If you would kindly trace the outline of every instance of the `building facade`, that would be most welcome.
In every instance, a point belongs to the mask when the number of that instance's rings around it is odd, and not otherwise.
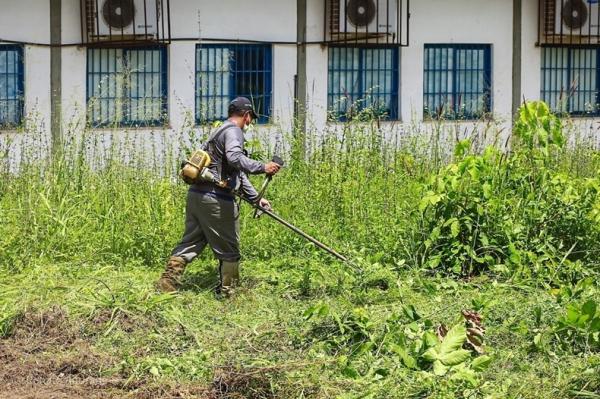
[[[225,116],[225,104],[236,95],[250,96],[261,114],[259,129],[291,130],[295,114],[305,115],[308,128],[319,130],[367,111],[375,114],[398,133],[408,124],[425,124],[442,119],[448,123],[475,124],[491,120],[508,126],[521,99],[545,99],[553,108],[580,118],[581,123],[591,125],[598,114],[600,51],[595,43],[579,41],[544,46],[540,41],[540,30],[551,13],[562,12],[553,0],[418,0],[374,0],[379,8],[395,3],[394,43],[332,40],[330,32],[332,18],[330,0],[254,0],[244,3],[234,0],[170,0],[168,14],[168,37],[156,43],[90,43],[84,7],[94,4],[98,9],[95,31],[101,33],[103,3],[110,0],[25,0],[4,2],[0,15],[0,142],[19,142],[27,134],[58,136],[62,132],[86,128],[99,134],[123,130],[142,135],[149,131],[169,133],[197,129]],[[579,0],[591,19],[598,18],[597,3]],[[368,7],[359,2],[359,12],[370,12]],[[119,7],[112,9],[121,19],[124,11]],[[155,0],[128,0],[137,5]],[[598,36],[598,24],[588,33]],[[341,7],[357,1],[340,1]],[[551,21],[565,16],[553,15]]]

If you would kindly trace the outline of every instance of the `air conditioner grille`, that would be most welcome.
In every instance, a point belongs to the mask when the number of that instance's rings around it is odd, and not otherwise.
[[[374,0],[349,0],[346,7],[348,20],[356,27],[365,27],[369,25],[375,18],[377,13],[377,7]]]
[[[588,19],[588,9],[585,3],[581,0],[567,0],[563,6],[562,11],[562,20],[565,25],[572,30],[581,29],[586,23]]]
[[[325,42],[340,43],[357,43],[392,44],[400,46],[407,46],[409,34],[409,0],[324,0],[325,11],[323,20],[324,26]]]
[[[111,28],[118,29],[123,29],[132,24],[135,16],[135,8],[133,0],[106,0],[102,8],[102,14],[105,21]]]
[[[539,0],[538,37],[536,45],[567,45],[596,46],[600,43],[600,5],[598,0]]]

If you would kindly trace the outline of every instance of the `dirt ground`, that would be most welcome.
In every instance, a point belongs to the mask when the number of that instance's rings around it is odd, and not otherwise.
[[[56,308],[50,311],[27,313],[16,321],[14,330],[8,338],[0,339],[0,399],[46,398],[51,399],[76,398],[134,398],[138,399],[163,398],[218,398],[231,397],[218,386],[217,382],[211,386],[180,386],[170,387],[158,386],[154,383],[145,381],[130,381],[124,376],[107,376],[106,371],[119,363],[109,354],[96,352],[83,331],[69,323],[63,310]]]

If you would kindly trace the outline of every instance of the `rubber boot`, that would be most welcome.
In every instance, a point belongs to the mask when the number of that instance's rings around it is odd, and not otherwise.
[[[163,292],[176,292],[181,282],[181,278],[185,270],[186,262],[184,258],[175,256],[171,256],[168,261],[165,270],[158,281],[157,284],[158,289]]]
[[[218,288],[217,293],[226,296],[231,296],[239,282],[239,261],[232,262],[228,261],[220,261],[219,270],[220,279],[220,283]]]

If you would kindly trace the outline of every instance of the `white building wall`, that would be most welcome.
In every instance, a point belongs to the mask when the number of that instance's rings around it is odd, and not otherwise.
[[[465,44],[492,44],[492,107],[495,118],[510,119],[512,104],[512,2],[505,0],[455,0],[451,1],[441,0],[429,0],[423,1],[411,2],[410,46],[402,49],[401,64],[402,93],[401,98],[402,119],[409,122],[415,115],[420,121],[423,115],[423,89],[424,45],[448,43]]]
[[[541,90],[541,56],[542,48],[535,46],[538,39],[537,25],[538,11],[538,2],[533,0],[523,0],[522,23],[523,28],[522,37],[522,49],[521,53],[522,61],[521,74],[522,98],[529,100],[535,100],[540,98]]]
[[[16,41],[39,42],[49,42],[49,1],[31,0],[20,0],[18,1],[2,1],[2,8],[0,14],[0,37],[7,39]]]
[[[163,143],[179,136],[183,131],[198,130],[194,125],[195,92],[195,49],[197,43],[210,43],[212,39],[273,42],[273,124],[259,128],[260,132],[289,131],[292,125],[294,105],[294,77],[296,73],[296,1],[254,0],[240,8],[240,0],[173,0],[171,4],[171,26],[173,41],[168,48],[169,126],[165,128],[143,129],[129,129],[131,135],[138,136],[141,143],[150,134],[161,133]],[[424,45],[428,43],[479,43],[492,45],[493,114],[501,127],[509,127],[512,110],[512,2],[507,0],[420,0],[411,2],[410,44],[400,50],[400,113],[402,121],[385,123],[391,132],[418,131],[436,128],[434,122],[422,122]],[[50,50],[48,46],[25,45],[25,113],[29,125],[36,124],[35,133],[28,135],[21,132],[0,131],[0,151],[10,142],[47,139],[50,125]],[[86,47],[74,45],[62,47],[62,98],[63,126],[67,132],[80,132],[85,124],[86,92]],[[22,0],[4,3],[0,19],[0,37],[18,41],[50,43],[49,1]],[[309,127],[318,131],[327,127],[327,95],[328,47],[320,44],[308,44],[307,49],[307,82]],[[522,96],[529,100],[538,99],[540,95],[541,48],[536,47],[538,2],[534,0],[523,0],[522,30]],[[79,0],[62,0],[62,38],[64,45],[81,42],[81,32]],[[324,39],[324,0],[308,0],[307,41],[318,42]],[[475,129],[482,124],[468,123],[448,123],[452,130]],[[95,134],[108,137],[114,133],[108,129],[96,129]],[[594,119],[577,120],[578,125],[592,127]]]
[[[492,44],[492,76],[493,86],[492,107],[495,118],[508,124],[511,119],[512,96],[512,2],[505,0],[452,0],[421,0],[411,2],[410,35],[409,46],[401,48],[400,54],[399,101],[401,122],[387,122],[388,128],[404,132],[409,124],[414,130],[414,123],[423,121],[424,45],[437,43]],[[327,94],[327,47],[319,45],[310,45],[308,51],[308,84],[310,119],[316,130],[326,127]],[[323,40],[323,6],[320,2],[317,6],[309,10],[309,41]],[[535,30],[532,24],[526,24],[526,28]],[[458,125],[473,125],[469,122]],[[454,127],[455,123],[448,123]]]
[[[279,41],[294,42],[296,38],[296,1],[266,0],[254,0],[247,2],[241,2],[237,0],[200,0],[191,2],[171,1],[171,11],[176,18],[172,22],[173,37],[198,37],[237,40]]]
[[[63,128],[64,132],[68,135],[82,130],[85,125],[86,95],[86,52],[84,47],[73,45],[61,48],[61,55],[62,59],[61,64],[61,104]],[[63,44],[72,44],[81,42],[80,5],[80,0],[62,0],[61,17],[62,21],[61,38]],[[45,41],[49,40],[48,36]]]
[[[309,44],[306,51],[307,63],[306,69],[307,77],[307,126],[310,130],[319,131],[325,128],[327,120],[328,69],[328,47],[320,44]],[[324,18],[325,8],[322,1],[315,0],[308,0],[307,15],[307,42],[318,42],[324,40]]]
[[[202,0],[193,2],[171,1],[171,21],[172,37],[176,39],[168,48],[169,69],[168,74],[169,100],[169,127],[179,131],[193,115],[195,103],[195,49],[197,43],[209,43],[211,39],[230,39],[232,43],[241,40],[275,41],[294,41],[296,32],[295,2],[271,0],[254,0],[252,8],[258,11],[251,16],[239,7],[239,2],[232,0],[218,1]],[[273,106],[277,123],[290,124],[293,111],[293,92],[295,68],[295,45],[273,45]],[[64,47],[63,52],[63,108],[66,112],[64,124],[70,124],[70,115],[81,115],[81,105],[85,104],[86,82],[86,49],[81,47]],[[79,13],[79,0],[63,0],[63,43],[75,43],[81,40]],[[268,14],[257,10],[269,10]]]
[[[542,83],[541,78],[542,56],[543,48],[535,45],[538,40],[537,24],[538,12],[538,2],[534,0],[523,0],[522,21],[523,25],[522,40],[522,65],[521,72],[522,90],[521,99],[530,100],[538,100],[541,96]],[[571,142],[578,141],[584,141],[596,146],[600,146],[600,119],[595,117],[573,117],[566,125],[565,133]]]
[[[22,147],[29,147],[34,152],[43,155],[49,137],[50,119],[50,89],[49,85],[50,67],[50,47],[24,45],[24,112],[26,129],[12,130],[0,130],[0,157],[7,153],[9,164],[14,165],[20,157]],[[18,1],[3,2],[0,14],[0,38],[14,41],[35,42],[47,42],[49,37],[49,2],[41,2],[37,0],[22,0]]]
[[[170,82],[171,88],[170,105],[171,126],[176,129],[183,125],[182,115],[194,111],[195,44],[214,43],[209,39],[219,39],[234,43],[238,41],[257,41],[294,43],[296,36],[296,5],[294,1],[265,0],[255,0],[241,8],[238,0],[201,0],[192,2],[171,1],[172,29],[172,37],[176,39],[186,38],[191,40],[181,42],[176,40],[170,47]],[[272,95],[273,115],[273,124],[261,130],[288,128],[292,124],[293,113],[294,77],[296,69],[296,46],[292,44],[273,44],[273,91]],[[175,101],[173,97],[178,97],[180,104]]]

